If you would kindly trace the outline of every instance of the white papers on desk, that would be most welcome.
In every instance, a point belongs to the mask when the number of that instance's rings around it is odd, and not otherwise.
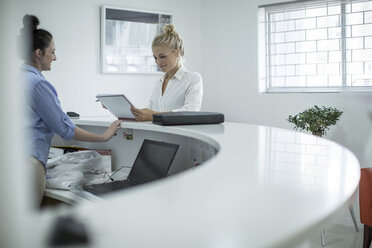
[[[96,180],[102,183],[106,178],[104,177],[107,171],[111,171],[111,156],[103,156],[93,150],[87,150],[70,153],[67,153],[49,160],[46,166],[47,177],[46,178],[46,188],[63,189],[69,189],[78,187]]]
[[[63,155],[64,154],[64,150],[60,148],[50,147],[49,152],[48,158],[50,159],[58,157]]]
[[[125,119],[134,120],[135,118],[130,109],[133,105],[124,94],[98,94],[96,97],[113,115],[119,119]]]

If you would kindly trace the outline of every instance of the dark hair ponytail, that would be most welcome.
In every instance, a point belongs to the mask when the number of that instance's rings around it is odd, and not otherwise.
[[[23,28],[21,29],[21,33],[20,37],[23,44],[23,51],[22,58],[27,61],[32,60],[32,53],[37,49],[44,51],[49,45],[53,37],[52,37],[51,33],[43,29],[37,29],[37,27],[40,23],[38,17],[31,15],[25,15],[23,18]]]

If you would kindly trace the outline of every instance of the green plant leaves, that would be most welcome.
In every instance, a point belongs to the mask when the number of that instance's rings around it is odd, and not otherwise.
[[[316,105],[300,113],[293,116],[290,114],[287,120],[295,125],[294,130],[304,130],[312,132],[313,134],[317,133],[322,135],[322,136],[326,134],[326,130],[328,130],[330,126],[335,125],[339,119],[343,112],[335,108],[327,107],[323,106],[319,107]]]

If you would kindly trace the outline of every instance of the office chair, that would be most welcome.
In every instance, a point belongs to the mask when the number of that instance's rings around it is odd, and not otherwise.
[[[360,220],[362,224],[364,224],[363,247],[364,248],[369,248],[371,243],[372,237],[372,168],[361,168],[361,174],[359,186],[359,193],[360,215]]]

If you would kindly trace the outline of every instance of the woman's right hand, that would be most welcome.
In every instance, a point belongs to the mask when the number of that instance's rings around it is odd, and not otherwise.
[[[107,128],[105,132],[102,135],[104,141],[107,141],[111,139],[121,127],[121,124],[122,120],[116,120],[111,124],[109,128]]]

